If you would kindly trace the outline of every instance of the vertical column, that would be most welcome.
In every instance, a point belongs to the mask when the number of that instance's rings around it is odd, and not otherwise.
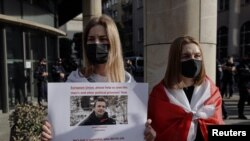
[[[25,32],[22,32],[22,38],[23,46],[22,44],[23,48],[23,67],[24,69],[23,70],[24,76],[26,79],[27,75],[27,71],[26,64],[27,60],[26,56],[27,58],[26,50],[26,46],[27,48],[26,43]],[[23,87],[24,91],[24,94],[27,99],[28,95],[27,86],[27,81],[25,81],[24,88]]]
[[[49,61],[50,61],[48,57],[48,37],[46,34],[44,37],[44,42],[45,46],[44,50],[45,48],[45,54],[44,58],[47,60],[47,64],[46,71],[48,72],[49,65]],[[51,59],[51,61],[52,61],[52,60]]]
[[[240,1],[236,0],[230,0],[229,3],[229,25],[228,30],[229,28],[228,37],[228,55],[233,55],[235,56],[239,50],[239,31],[240,33],[238,26],[239,17],[240,11]]]
[[[1,33],[3,38],[1,56],[2,54],[2,61],[1,59],[2,63],[1,61],[2,66],[0,68],[2,68],[1,72],[2,72],[1,76],[3,77],[1,79],[2,83],[1,81],[2,87],[1,93],[3,100],[2,98],[3,105],[2,103],[3,107],[3,113],[5,113],[9,112],[9,97],[8,92],[9,94],[8,87],[8,73],[7,68],[8,70],[7,61],[7,50],[6,41],[7,43],[6,34],[6,30],[7,29],[3,28],[2,33]]]
[[[154,85],[158,83],[164,77],[167,65],[168,59],[169,48],[174,39],[182,35],[189,35],[195,37],[200,43],[202,47],[204,54],[204,58],[207,72],[210,77],[215,80],[216,41],[217,9],[217,1],[214,0],[210,1],[198,0],[182,1],[178,0],[174,1],[170,0],[161,0],[155,1],[149,0],[145,0],[144,3],[144,53],[145,64],[144,73],[145,79],[149,84],[150,92]]]
[[[86,22],[88,22],[89,19],[94,16],[98,16],[102,14],[102,0],[84,0],[82,1],[83,5],[83,28]]]
[[[34,62],[35,64],[34,55],[34,51],[31,47],[31,33],[29,32],[27,36],[28,39],[29,37],[28,43],[27,41],[28,47],[29,51],[30,50],[29,54],[30,52],[29,56],[30,54],[30,60],[32,60],[32,64],[30,72],[30,77],[29,75],[30,80],[29,82],[31,86],[30,87],[30,101],[33,101],[35,92],[35,83],[34,84],[33,86],[33,82],[35,82],[35,81],[33,76],[35,69]]]

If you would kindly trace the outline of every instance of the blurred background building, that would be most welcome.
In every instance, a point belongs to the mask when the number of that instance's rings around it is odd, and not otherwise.
[[[217,35],[217,58],[222,61],[225,61],[226,57],[231,55],[238,59],[242,56],[250,56],[250,13],[249,15],[250,9],[250,0],[218,0],[218,7],[217,12],[218,10]]]
[[[141,0],[103,0],[102,3],[103,13],[104,13],[111,16],[115,21],[118,27],[121,37],[122,44],[123,46],[124,56],[143,56],[143,1]]]

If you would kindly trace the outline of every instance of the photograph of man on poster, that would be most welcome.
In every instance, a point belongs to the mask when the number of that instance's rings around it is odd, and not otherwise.
[[[147,119],[148,83],[133,83],[129,84],[125,83],[84,83],[84,85],[81,83],[48,83],[49,100],[48,113],[49,113],[47,125],[51,124],[50,132],[53,128],[53,141],[91,140],[118,140],[116,139],[127,141],[144,141],[144,137],[143,133],[145,129],[145,123]],[[58,96],[60,93],[60,100],[58,100]]]
[[[79,126],[90,125],[112,125],[116,124],[116,123],[115,119],[114,119],[110,117],[109,116],[107,110],[106,112],[107,104],[107,103],[105,99],[103,98],[105,97],[98,97],[95,101],[94,105],[93,112],[91,112],[91,114],[79,124]]]
[[[71,96],[70,101],[70,126],[75,126],[96,125],[107,125],[124,124],[128,124],[127,109],[128,97],[125,95],[100,96],[91,96],[87,95],[89,96]]]

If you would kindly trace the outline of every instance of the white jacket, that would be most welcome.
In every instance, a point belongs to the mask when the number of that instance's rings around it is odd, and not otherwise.
[[[100,74],[93,74],[87,78],[77,69],[77,70],[71,72],[69,76],[68,75],[66,83],[67,82],[107,82],[107,77],[99,75]],[[133,79],[132,75],[127,72],[125,74],[125,82],[129,83],[134,82],[135,82],[134,77]]]

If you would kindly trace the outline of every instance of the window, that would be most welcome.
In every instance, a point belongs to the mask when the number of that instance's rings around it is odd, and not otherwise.
[[[217,2],[219,2],[218,6],[219,4],[218,11],[224,11],[229,10],[229,0],[220,0]]]
[[[118,15],[118,11],[116,10],[114,10],[114,17],[117,17]]]
[[[222,59],[227,57],[227,53],[228,39],[228,28],[224,26],[225,27],[220,27],[217,32],[217,58],[221,60]]]
[[[140,42],[143,42],[143,28],[139,28],[138,31],[138,40],[136,41]]]
[[[241,0],[241,6],[249,5],[250,4],[250,0]]]
[[[141,0],[137,0],[137,8],[142,8],[143,6],[143,1]]]
[[[55,4],[54,0],[25,0],[23,1],[29,4],[39,6],[39,7],[47,10],[53,13],[54,11],[55,13]]]
[[[250,55],[250,21],[249,21],[245,23],[244,23],[241,28],[240,33],[240,56]]]
[[[30,30],[27,37],[27,42],[29,46],[30,50],[34,51],[33,52],[33,59],[38,60],[43,57],[46,57],[45,39],[45,36],[40,32],[38,32],[34,30]]]
[[[10,27],[6,27],[7,46],[7,58],[10,59],[23,59],[23,48],[22,44],[23,46],[22,39],[22,33],[21,29],[13,26],[8,26]]]
[[[118,16],[118,11],[117,10],[113,10],[112,14],[112,18],[114,18],[114,20],[117,20]]]
[[[106,2],[105,7],[105,8],[109,8],[109,2]]]
[[[57,55],[57,38],[55,36],[51,36],[47,35],[47,55],[49,60],[55,60]]]

